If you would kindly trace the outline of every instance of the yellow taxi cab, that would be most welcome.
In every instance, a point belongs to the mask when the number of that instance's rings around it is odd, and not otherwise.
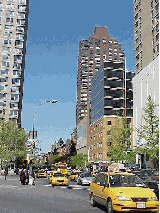
[[[113,211],[126,212],[133,211],[131,212],[144,211],[157,212],[159,209],[159,203],[157,198],[155,194],[151,189],[147,187],[139,177],[134,174],[125,172],[103,172],[105,173],[100,173],[96,176],[93,179],[90,184],[90,190],[89,194],[92,207],[93,206],[97,203],[98,203],[107,207],[108,213],[113,213]]]
[[[82,171],[72,171],[70,175],[70,180],[72,181],[76,181],[78,176],[78,175],[82,173]]]
[[[48,178],[49,182],[51,182],[51,178],[53,174],[53,171],[52,171],[48,174]]]
[[[58,172],[57,172],[53,173],[53,174],[51,178],[51,182],[52,186],[57,185],[64,185],[68,186],[68,180],[67,176],[62,173]]]
[[[44,170],[39,170],[37,173],[37,178],[42,177],[46,178],[47,176],[47,172]]]
[[[95,171],[91,172],[92,176],[94,176],[100,172],[98,171]]]

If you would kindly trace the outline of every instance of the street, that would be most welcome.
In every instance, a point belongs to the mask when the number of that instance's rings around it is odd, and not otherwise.
[[[105,208],[100,206],[94,207],[91,206],[88,194],[89,190],[89,186],[80,186],[75,183],[77,182],[69,181],[69,186],[58,186],[52,187],[49,183],[48,178],[36,178],[36,185],[34,186],[25,185],[21,185],[19,180],[19,176],[8,176],[5,182],[4,177],[0,176],[0,213],[16,213],[21,212],[30,213],[34,212],[35,213],[41,212],[46,213],[69,213],[73,212],[86,213],[84,212],[91,213],[89,212],[99,213],[106,212]]]
[[[20,185],[19,176],[9,176],[6,181],[1,176],[0,183],[0,212],[4,213],[15,212],[13,213],[23,212],[27,213],[34,212],[53,212],[57,213],[61,212],[65,213],[66,212],[88,212],[86,213],[93,212],[97,213],[100,212],[105,212],[98,208],[93,208],[90,204],[87,187],[82,187],[78,186],[76,190],[76,182],[70,182],[71,187],[56,186],[54,187],[50,186],[49,182],[47,178],[42,178],[36,179],[36,186]]]

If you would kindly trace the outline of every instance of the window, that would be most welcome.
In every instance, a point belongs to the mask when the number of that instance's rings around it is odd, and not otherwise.
[[[0,98],[6,98],[7,94],[8,93],[0,93]]]
[[[4,7],[3,6],[3,3],[0,2],[0,8]]]
[[[111,135],[111,131],[109,129],[107,132],[108,137],[109,136]]]
[[[0,104],[0,106],[6,106],[6,102],[4,101],[5,102],[1,101]]]
[[[7,82],[8,80],[7,76],[6,78],[2,77],[0,77],[0,78],[0,82]]]
[[[25,16],[25,13],[22,13],[18,12],[18,18],[23,18],[24,20]]]
[[[113,122],[109,121],[108,120],[107,125],[111,125],[112,123]]]
[[[18,55],[14,55],[14,61],[21,61],[22,60],[22,56]]]
[[[16,33],[16,39],[23,39],[24,37],[24,35],[19,33]]]
[[[10,104],[10,108],[18,108],[18,102],[11,102]]]
[[[9,62],[3,61],[1,63],[2,68],[3,67],[9,67]]]
[[[15,46],[19,46],[23,47],[23,42],[19,40],[16,40],[15,42]]]
[[[7,75],[9,70],[7,69],[1,69],[1,70],[0,74],[4,74]]]
[[[14,62],[13,68],[16,68],[21,69],[21,63],[18,63]]]
[[[26,4],[26,0],[19,0],[18,3],[21,4]]]
[[[3,46],[2,49],[3,47],[3,52],[10,52],[11,51],[11,47]]]
[[[17,94],[11,94],[11,100],[18,100],[19,99],[19,95]]]
[[[11,91],[12,92],[19,92],[20,88],[21,87],[12,86]]]
[[[13,26],[11,25],[5,25],[5,29],[8,30],[12,30],[13,28]]]
[[[25,20],[17,19],[17,24],[20,25],[25,25]]]
[[[17,26],[16,31],[20,32],[24,32],[24,28],[22,27],[18,27]]]
[[[6,8],[14,9],[14,4],[9,4],[9,2],[6,6]]]
[[[24,6],[19,5],[19,7],[18,7],[20,12],[25,12],[26,11],[26,7]]]
[[[8,85],[0,85],[0,90],[6,90],[8,87]]]
[[[14,16],[12,15],[14,15],[14,11],[6,10],[6,15]]]
[[[12,36],[12,32],[4,32],[4,36],[7,37],[11,37]]]
[[[19,78],[16,78],[12,79],[12,84],[20,84],[20,79]]]
[[[9,23],[13,23],[13,18],[6,18],[6,22]]]
[[[17,117],[18,115],[18,110],[10,110],[10,116]]]
[[[11,40],[5,39],[4,40],[4,44],[11,44]]]
[[[2,53],[2,58],[5,59],[10,59],[10,54],[6,54]]]

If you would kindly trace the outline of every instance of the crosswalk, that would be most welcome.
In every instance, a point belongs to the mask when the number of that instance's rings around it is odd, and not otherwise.
[[[66,189],[64,188],[69,189],[83,190],[89,190],[89,188],[85,186],[84,186],[71,185],[67,186],[57,186],[63,189]],[[52,185],[50,184],[46,185],[42,185],[48,187],[52,187]]]

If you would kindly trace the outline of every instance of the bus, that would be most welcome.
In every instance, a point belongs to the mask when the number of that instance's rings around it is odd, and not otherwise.
[[[65,174],[63,175],[68,175],[67,164],[62,162],[57,163],[53,164],[51,166],[51,171],[57,171],[59,169],[61,173]]]

